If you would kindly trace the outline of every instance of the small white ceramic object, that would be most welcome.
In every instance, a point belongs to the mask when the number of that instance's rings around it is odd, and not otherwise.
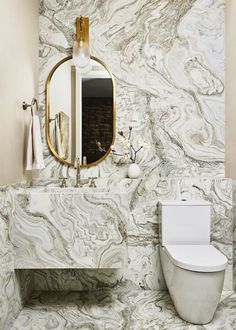
[[[141,172],[140,169],[139,165],[138,165],[134,163],[133,163],[129,165],[128,170],[128,177],[132,179],[135,179],[139,177]]]

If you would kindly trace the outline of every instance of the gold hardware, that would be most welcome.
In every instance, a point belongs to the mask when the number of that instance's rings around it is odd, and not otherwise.
[[[96,188],[96,181],[94,181],[98,178],[96,177],[89,177],[90,181],[91,179],[89,186],[91,188]]]
[[[57,115],[56,113],[55,118],[51,118],[50,117],[49,122],[56,121],[58,118],[58,113]]]
[[[80,16],[81,17],[77,17],[76,22],[76,40],[79,41],[81,40],[88,45],[89,45],[89,19],[88,17],[84,17]]]
[[[51,80],[54,73],[58,67],[67,61],[71,60],[73,56],[68,56],[61,60],[54,66],[50,72],[46,82],[46,123],[45,127],[46,133],[46,138],[47,144],[51,152],[57,160],[61,162],[63,164],[70,167],[74,167],[74,163],[68,161],[60,157],[53,146],[50,139],[50,86]],[[115,140],[116,124],[116,100],[115,85],[115,81],[112,73],[105,63],[99,59],[93,56],[90,56],[90,59],[95,61],[101,64],[108,72],[109,73],[112,80],[113,88],[113,132],[112,141],[111,145],[114,145]],[[86,165],[82,165],[79,167],[84,168],[88,168],[96,165],[102,161],[110,154],[111,150],[111,148],[109,148],[107,152],[100,158],[96,161],[88,164]]]
[[[67,185],[67,181],[65,181],[69,178],[66,177],[61,178],[62,182],[61,180],[61,183],[60,187],[62,188],[64,188],[69,187]]]

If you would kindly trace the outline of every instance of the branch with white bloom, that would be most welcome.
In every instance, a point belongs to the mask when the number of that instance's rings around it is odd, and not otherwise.
[[[122,157],[127,157],[128,155],[128,153],[123,153],[123,154],[115,152],[117,151],[115,150],[113,145],[111,145],[110,150],[112,153],[114,155]],[[102,152],[106,153],[110,151],[108,150],[106,150],[106,149],[102,147],[101,143],[98,141],[96,141],[96,145],[97,145],[99,151]]]
[[[132,132],[132,128],[133,127],[129,126],[129,134],[127,138],[123,131],[119,131],[118,133],[123,139],[123,146],[127,149],[128,147],[129,151],[130,152],[118,153],[114,148],[114,146],[111,146],[110,149],[112,154],[117,156],[124,157],[125,159],[129,159],[133,162],[131,163],[135,163],[136,159],[137,159],[137,155],[139,151],[144,148],[144,145],[143,145],[136,149],[132,143],[131,142]],[[105,153],[106,153],[109,151],[102,147],[102,146],[101,142],[97,141],[96,142],[97,146],[99,151]]]

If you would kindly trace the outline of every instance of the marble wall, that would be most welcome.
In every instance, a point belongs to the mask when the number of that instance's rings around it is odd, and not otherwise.
[[[42,123],[44,127],[45,82],[48,74],[57,61],[72,53],[72,37],[75,32],[75,20],[78,15],[90,16],[90,25],[91,53],[105,62],[114,74],[116,86],[117,116],[117,130],[128,131],[128,124],[132,125],[138,140],[145,140],[149,145],[149,150],[145,150],[140,156],[138,160],[143,170],[143,179],[160,176],[191,176],[224,177],[224,0],[211,1],[195,0],[181,1],[139,0],[91,1],[73,0],[67,1],[41,0],[40,5],[40,99]],[[87,172],[111,177],[124,176],[126,165],[119,169],[108,159]],[[41,171],[41,177],[59,177],[65,169],[51,155],[45,143],[46,170]]]
[[[5,197],[5,193],[1,191],[0,194],[0,329],[10,329],[10,327],[13,323],[18,314],[21,309],[21,303],[19,297],[19,291],[16,284],[14,270],[14,265],[12,245],[9,236],[9,218],[7,215],[7,202]]]
[[[10,223],[9,208],[13,204],[9,193],[8,195],[9,188],[1,188],[0,193],[0,329],[6,330],[10,329],[22,308],[27,297],[32,289],[32,275],[27,271],[16,274],[14,270],[14,254],[12,241],[9,234]]]
[[[212,226],[212,238],[215,245],[226,254],[230,261],[227,277],[226,288],[232,285],[232,220],[231,181],[224,178],[224,1],[181,0],[175,1],[142,0],[134,1],[87,1],[75,0],[59,2],[55,0],[41,0],[40,7],[40,99],[42,127],[44,132],[45,81],[51,69],[57,61],[71,53],[76,17],[80,15],[89,16],[90,24],[91,53],[105,62],[110,68],[114,75],[116,86],[117,118],[117,130],[128,131],[128,124],[133,125],[136,139],[148,142],[149,148],[139,155],[138,161],[142,169],[142,181],[132,190],[131,215],[128,227],[128,246],[129,262],[125,277],[141,287],[152,289],[160,289],[164,287],[159,258],[159,236],[157,199],[179,198],[181,191],[189,191],[189,196],[205,198],[213,203]],[[117,166],[110,156],[96,167],[82,172],[85,177],[91,174],[109,178],[109,184],[120,178],[125,177],[127,165]],[[44,143],[46,167],[40,174],[41,179],[48,178],[57,178],[66,173],[74,177],[73,169],[69,171],[55,160]],[[119,149],[119,135],[115,141]]]

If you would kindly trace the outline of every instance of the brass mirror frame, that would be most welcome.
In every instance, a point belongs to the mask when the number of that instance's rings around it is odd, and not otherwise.
[[[67,166],[74,167],[74,164],[69,162],[66,160],[61,158],[57,153],[53,147],[51,143],[50,136],[50,85],[51,79],[54,73],[59,66],[65,62],[72,59],[72,56],[67,56],[61,60],[54,66],[50,72],[46,81],[46,115],[45,122],[46,138],[47,144],[51,152],[57,160],[61,162],[62,164]],[[113,128],[112,141],[111,145],[114,145],[116,133],[116,108],[115,87],[115,83],[113,75],[104,62],[97,58],[93,56],[90,56],[90,59],[95,61],[101,64],[108,72],[109,73],[112,80],[113,88]],[[107,152],[103,155],[96,161],[83,166],[81,163],[81,168],[88,168],[96,165],[102,161],[109,155],[111,151],[111,147],[110,147]]]

